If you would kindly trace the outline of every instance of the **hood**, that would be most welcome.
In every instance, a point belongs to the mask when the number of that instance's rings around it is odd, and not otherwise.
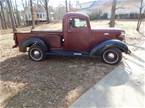
[[[125,31],[119,28],[92,28],[92,32],[93,34],[96,38],[99,37],[103,38],[104,39],[115,39],[124,40],[125,34],[124,36],[125,32]]]

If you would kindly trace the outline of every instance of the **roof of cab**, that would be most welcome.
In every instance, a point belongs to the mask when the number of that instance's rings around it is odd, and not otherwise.
[[[88,15],[82,13],[76,12],[69,12],[65,14],[64,17],[77,16],[89,18]]]

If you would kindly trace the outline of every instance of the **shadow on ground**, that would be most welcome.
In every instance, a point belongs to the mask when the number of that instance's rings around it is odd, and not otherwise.
[[[4,106],[7,108],[12,107],[17,108],[26,107],[41,108],[56,107],[63,108],[67,107],[83,93],[87,90],[108,73],[113,70],[116,66],[112,66],[105,64],[104,64],[98,60],[87,58],[79,58],[57,57],[53,57],[49,58],[45,61],[41,62],[36,62],[29,60],[29,58],[25,55],[18,55],[18,56],[4,60],[1,64],[0,79],[2,82],[6,82],[6,83],[3,87],[7,85],[7,82],[12,82],[16,84],[17,86],[17,83],[23,83],[25,86],[17,92],[13,94],[7,99],[5,101]],[[10,86],[5,89],[14,89],[17,87],[10,87]]]

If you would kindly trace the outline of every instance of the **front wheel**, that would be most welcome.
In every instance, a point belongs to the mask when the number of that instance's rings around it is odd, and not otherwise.
[[[118,64],[122,59],[122,52],[117,48],[111,48],[107,49],[103,52],[101,56],[102,56],[102,60],[106,63],[112,65]]]
[[[28,54],[30,59],[32,59],[34,61],[41,61],[45,59],[46,57],[46,53],[41,46],[37,45],[32,45],[29,49]]]

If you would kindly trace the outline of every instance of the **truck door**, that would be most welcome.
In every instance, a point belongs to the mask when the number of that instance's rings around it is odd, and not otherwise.
[[[89,48],[89,44],[90,30],[91,32],[89,22],[84,18],[83,18],[72,17],[68,19],[68,27],[66,32],[67,32],[65,37],[66,37],[64,46],[65,50],[78,51],[87,51]]]

